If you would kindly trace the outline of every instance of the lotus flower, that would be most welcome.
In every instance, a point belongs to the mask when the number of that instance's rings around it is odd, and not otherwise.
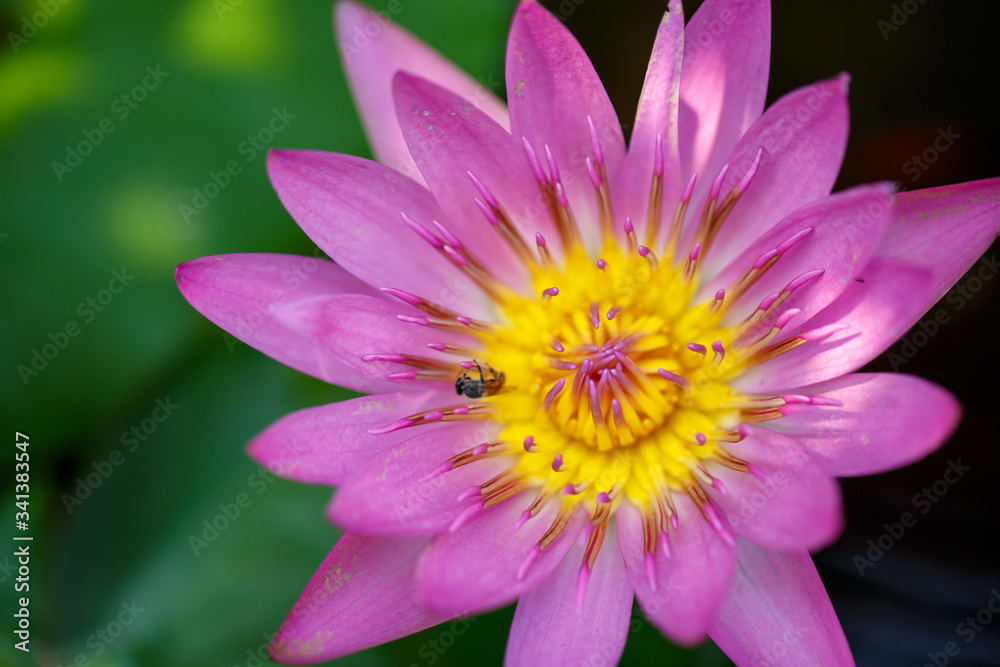
[[[879,354],[918,320],[986,249],[999,229],[1000,179],[898,194],[885,182],[831,194],[848,138],[847,74],[790,92],[765,111],[771,10],[767,0],[707,0],[685,28],[681,2],[672,0],[658,30],[628,147],[611,103],[584,51],[559,21],[533,0],[521,0],[513,18],[506,59],[507,105],[408,33],[351,1],[335,7],[347,75],[377,161],[314,151],[271,151],[267,167],[278,196],[298,224],[332,260],[261,254],[204,257],[177,267],[182,294],[212,322],[284,364],[367,396],[292,413],[268,428],[248,445],[252,458],[291,479],[339,487],[326,513],[344,532],[277,633],[271,654],[284,663],[309,663],[345,655],[458,617],[518,601],[505,659],[508,665],[611,664],[623,651],[634,600],[667,637],[686,646],[710,636],[737,664],[852,665],[848,644],[808,552],[833,542],[843,526],[838,476],[869,475],[914,462],[941,445],[955,427],[961,409],[949,392],[914,376],[852,373]]]

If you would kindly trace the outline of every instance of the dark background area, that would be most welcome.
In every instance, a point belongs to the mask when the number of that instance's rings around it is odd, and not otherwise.
[[[282,209],[267,180],[261,153],[240,151],[244,141],[266,126],[277,108],[295,116],[269,145],[368,154],[341,72],[326,0],[281,3],[276,0],[186,0],[146,5],[115,0],[61,4],[25,42],[10,43],[9,33],[25,35],[25,20],[44,10],[38,0],[0,4],[0,282],[3,286],[0,401],[7,440],[18,430],[31,436],[32,654],[29,659],[13,649],[7,612],[0,637],[0,664],[68,665],[80,657],[94,665],[250,665],[338,535],[321,516],[330,490],[272,479],[242,452],[246,440],[288,411],[345,398],[348,393],[305,377],[224,336],[185,303],[174,286],[173,266],[195,256],[233,252],[313,252],[313,247]],[[996,552],[998,479],[998,288],[995,244],[954,293],[869,370],[912,372],[949,388],[965,406],[965,416],[953,439],[926,460],[894,473],[843,481],[848,526],[839,541],[816,558],[859,665],[922,665],[953,641],[961,651],[948,665],[1000,665],[1000,617],[968,636],[958,625],[984,608],[1000,585]],[[846,71],[851,74],[851,137],[837,190],[873,180],[894,180],[911,190],[1000,175],[1000,136],[996,100],[1000,8],[993,2],[774,1],[769,102],[797,87]],[[584,43],[626,126],[632,117],[663,1],[560,0],[546,3]],[[483,81],[500,81],[512,1],[404,0],[398,20]],[[340,665],[500,665],[512,608],[480,617],[458,638],[439,627],[339,661]],[[672,646],[643,621],[629,639],[622,665],[729,665],[711,643],[689,652]],[[232,159],[242,170],[201,212],[185,220],[180,208]],[[107,117],[115,128],[61,180],[51,167]],[[80,332],[27,383],[17,369],[73,321]],[[190,540],[242,492],[253,500],[208,546],[193,548]],[[159,65],[168,75],[123,119],[116,101]],[[906,165],[949,129],[960,137],[917,177]],[[5,463],[0,504],[11,513],[0,525],[0,544],[12,545],[13,465]],[[12,547],[0,547],[0,598],[6,611],[13,605]],[[87,309],[122,267],[135,278],[98,311]],[[916,518],[899,538],[883,536],[905,511]],[[941,486],[945,470],[958,461],[969,469],[957,483]],[[160,400],[178,405],[162,423],[148,422]],[[949,321],[934,331],[928,323],[941,308]],[[127,435],[152,424],[137,446]],[[926,487],[938,502],[913,501]],[[129,624],[109,637],[122,613]],[[860,574],[857,558],[873,559]],[[688,17],[700,3],[685,2]]]

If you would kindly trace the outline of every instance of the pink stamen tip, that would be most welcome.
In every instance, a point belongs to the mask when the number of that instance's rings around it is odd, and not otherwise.
[[[701,247],[701,243],[695,243],[688,255],[689,261],[693,262],[697,261],[698,257]]]
[[[780,293],[774,293],[764,298],[756,309],[763,312],[769,310],[776,300],[780,297]]]
[[[723,183],[727,175],[730,168],[730,164],[726,164],[722,168],[710,189],[709,200],[717,200],[721,192]]]
[[[646,257],[651,252],[649,248],[643,245],[639,245],[637,251],[638,249],[638,254],[642,257]]]
[[[499,219],[495,211],[488,206],[487,204],[477,197],[474,201],[476,205],[487,220],[487,222],[493,226],[499,226]]]
[[[655,556],[650,552],[646,552],[644,557],[647,582],[651,591],[655,592],[657,588],[656,570],[655,563]]]
[[[680,375],[661,368],[657,371],[663,378],[681,387],[685,390],[689,391],[691,386],[688,380]]]
[[[449,245],[444,245],[443,250],[454,263],[459,266],[466,266],[468,263],[465,257],[460,254],[456,249]]]
[[[717,340],[712,343],[712,348],[714,352],[724,357],[725,353],[725,349],[721,341]]]
[[[535,237],[536,243],[539,248],[543,248],[546,247],[546,241],[544,237],[541,233],[536,232]]]
[[[616,424],[619,428],[624,428],[626,424],[621,404],[617,398],[613,398],[611,402],[613,417]]]
[[[600,328],[600,316],[599,307],[596,302],[591,302],[590,306],[591,322],[595,330]]]
[[[547,393],[543,401],[543,410],[549,410],[555,399],[565,386],[566,381],[565,377],[561,377]]]
[[[439,421],[443,419],[444,415],[443,411],[438,410],[429,413],[423,417],[427,421]]]
[[[666,558],[671,558],[671,551],[669,535],[665,531],[660,533],[658,543],[663,553]],[[672,517],[675,515],[671,515]]]
[[[569,209],[569,202],[566,194],[565,189],[560,182],[556,184],[556,191],[557,201],[560,207],[564,209]]]
[[[544,149],[550,173],[550,177],[553,182],[557,183],[561,182],[560,173],[552,152],[548,144],[545,144]]]
[[[801,274],[786,285],[785,291],[790,293],[812,280],[824,275],[825,270],[821,269],[817,269]]]
[[[776,321],[774,325],[777,329],[782,329],[801,312],[801,309],[793,308],[784,312]]]
[[[813,231],[813,227],[808,227],[801,230],[787,239],[777,246],[777,251],[781,254],[785,253]]]
[[[759,256],[752,266],[753,270],[762,270],[767,264],[769,262],[779,254],[777,249],[773,249]]]
[[[574,363],[566,360],[556,359],[549,362],[550,367],[559,370],[565,370],[569,371],[576,370],[578,366]]]
[[[604,156],[598,132],[591,116],[589,114],[587,118],[589,130],[591,145],[594,156],[594,161],[599,165],[604,165]]]
[[[771,476],[759,467],[754,464],[747,464],[747,473],[763,482],[767,484],[772,481]]]
[[[607,266],[607,262],[603,259],[599,259],[598,261],[597,259],[596,265],[600,270],[604,270]]]
[[[826,397],[816,396],[809,396],[809,404],[815,406],[842,407],[844,404],[839,400]]]
[[[432,220],[432,223],[446,241],[450,245],[459,250],[463,249],[463,246],[461,242],[451,231],[436,220]]]
[[[735,192],[738,196],[743,194],[749,187],[759,170],[763,152],[763,148],[759,148],[754,160],[747,172],[744,175],[735,188]]]
[[[590,568],[585,563],[581,565],[578,575],[576,594],[576,603],[578,608],[582,608],[585,600],[586,592],[591,574]]]
[[[408,418],[402,418],[382,427],[368,430],[367,433],[371,435],[383,435],[411,426],[416,421]]]
[[[424,303],[423,299],[412,294],[395,288],[385,287],[381,287],[380,291],[388,295],[392,296],[409,304],[414,306],[418,306]]]
[[[515,530],[520,530],[532,517],[532,513],[528,510],[524,510],[519,517],[515,524]]]
[[[783,401],[787,404],[808,404],[810,401],[810,397],[803,395],[785,395],[781,397]]]
[[[679,526],[679,519],[677,513],[671,515],[669,521],[672,528],[676,530]]]
[[[528,570],[541,552],[541,547],[536,545],[529,553],[519,568],[517,574],[517,580],[520,581],[526,576]]]
[[[611,499],[608,493],[603,491],[598,493],[595,500],[597,504],[605,504],[611,502]]]
[[[589,383],[589,390],[590,406],[593,420],[597,427],[603,427],[605,423],[601,405],[597,383],[591,379]]]
[[[631,234],[634,232],[634,228],[633,223],[631,217],[626,217],[624,224],[624,232],[627,234]]]
[[[721,480],[717,478],[713,478],[712,485],[722,496],[729,496],[728,490],[724,484]]]
[[[565,347],[557,340],[553,338],[552,341],[552,348],[557,352],[561,353],[565,351]]]
[[[487,453],[488,447],[488,443],[482,443],[474,448],[473,448],[471,452],[472,456],[480,456]]]
[[[482,198],[489,206],[495,210],[500,210],[500,204],[493,194],[479,178],[474,175],[471,171],[467,171],[467,174],[480,194]]]
[[[591,181],[595,189],[600,189],[602,185],[602,180],[599,173],[596,168],[593,161],[590,157],[586,157],[586,168]]]
[[[654,154],[654,167],[653,165],[654,176],[658,177],[662,177],[664,173],[664,156],[662,135],[658,133],[656,139]]]
[[[695,439],[698,445],[701,446],[705,445],[707,442],[707,438],[702,432],[697,432],[695,435]]]
[[[716,292],[715,296],[715,300],[721,302],[724,300],[725,296],[725,289],[721,289]]]
[[[443,248],[444,244],[441,240],[424,227],[409,216],[404,212],[399,212],[404,223],[419,236],[433,247],[439,250]]]
[[[711,526],[728,546],[735,547],[736,543],[734,538],[722,523],[712,504],[706,503],[702,509]]]
[[[689,343],[686,348],[691,351],[704,356],[707,352],[707,348],[703,345],[696,343]]]
[[[577,495],[579,492],[576,487],[573,483],[567,483],[563,488],[561,492],[563,496],[573,495]]]
[[[683,191],[681,199],[682,203],[689,203],[693,193],[697,180],[697,174],[693,173],[684,191]]]
[[[362,356],[362,360],[366,362],[376,362],[380,361],[400,363],[405,360],[405,356],[398,354],[369,354]]]
[[[459,365],[463,368],[467,370],[470,370],[475,367],[475,366],[474,362],[465,360],[466,361],[461,361]]]
[[[565,470],[563,463],[563,457],[562,453],[558,453],[554,458],[551,464],[552,470],[556,472],[561,472]]]
[[[522,143],[531,168],[536,180],[541,184],[545,184],[547,179],[537,154],[526,137],[522,137]]]
[[[456,500],[459,502],[463,502],[482,495],[482,488],[478,485],[474,485],[465,489],[457,496]],[[451,463],[449,462],[444,463],[451,469]]]
[[[433,349],[437,351],[443,352],[447,351],[448,347],[446,344],[437,342],[426,343],[426,347]]]
[[[458,322],[466,326],[470,326],[472,323],[472,319],[465,316],[459,316],[455,318]]]
[[[468,415],[471,411],[470,407],[466,406],[460,406],[453,409],[452,412],[457,415]]]
[[[449,532],[453,533],[459,530],[464,525],[471,521],[476,516],[479,514],[482,508],[480,503],[476,503],[466,508],[452,523],[448,528]]]
[[[417,371],[404,371],[400,372],[391,373],[386,377],[391,380],[412,380],[416,379],[417,375]]]
[[[534,453],[537,449],[535,445],[533,436],[525,436],[523,443],[523,447],[525,451],[530,453]]]
[[[558,296],[560,290],[556,287],[550,287],[543,290],[543,295],[550,297]]]
[[[622,310],[622,306],[615,306],[610,309],[606,315],[607,320],[609,321],[613,320],[616,315]]]

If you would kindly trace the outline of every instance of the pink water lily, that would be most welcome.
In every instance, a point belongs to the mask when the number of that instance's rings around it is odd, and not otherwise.
[[[339,487],[326,513],[344,532],[288,616],[271,647],[274,659],[295,664],[333,659],[455,618],[518,601],[505,660],[507,665],[575,665],[617,661],[626,641],[633,600],[669,639],[691,645],[709,636],[738,664],[849,665],[852,654],[809,554],[838,537],[843,519],[837,476],[872,475],[918,460],[942,444],[956,426],[961,408],[946,390],[910,375],[854,373],[910,328],[990,245],[1000,226],[1000,179],[898,194],[886,183],[830,194],[847,144],[846,74],[789,93],[764,111],[771,32],[768,0],[707,0],[685,27],[681,2],[673,0],[659,27],[628,147],[615,112],[587,56],[564,26],[533,0],[522,0],[515,11],[506,54],[507,105],[428,47],[359,4],[338,3],[335,20],[351,87],[377,161],[314,151],[271,151],[267,167],[280,199],[300,226],[332,260],[261,254],[204,257],[177,267],[178,285],[191,304],[220,327],[288,366],[369,396],[295,412],[274,423],[248,445],[252,458],[291,479]],[[371,25],[380,31],[363,49],[350,44]]]

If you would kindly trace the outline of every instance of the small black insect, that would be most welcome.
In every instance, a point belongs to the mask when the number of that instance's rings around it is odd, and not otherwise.
[[[477,361],[473,360],[474,365],[478,372],[479,378],[470,377],[469,371],[463,371],[456,380],[455,385],[456,393],[471,398],[478,398],[495,394],[503,388],[505,381],[505,376],[503,372],[497,373],[491,366],[487,365],[485,374],[483,369]]]
[[[863,283],[865,282],[863,278],[856,278],[854,279],[856,282]]]

